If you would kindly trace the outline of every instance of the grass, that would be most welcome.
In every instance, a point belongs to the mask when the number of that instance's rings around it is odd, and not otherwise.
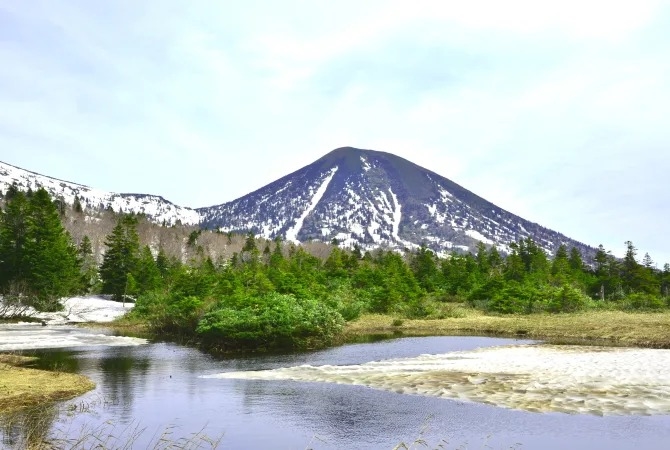
[[[120,334],[127,336],[147,338],[151,336],[149,324],[147,321],[126,315],[118,318],[111,322],[90,322],[78,324],[78,326],[92,329],[99,328],[110,329]]]
[[[49,403],[60,400],[64,400],[76,397],[94,388],[95,384],[87,378],[81,375],[58,372],[46,371],[22,367],[30,358],[9,354],[2,354],[0,358],[0,414],[6,413],[20,409]]]
[[[345,332],[345,341],[354,341],[363,336],[376,335],[393,337],[400,333],[405,336],[474,335],[487,335],[548,340],[553,342],[661,348],[670,348],[670,312],[659,312],[653,313],[598,310],[566,314],[488,315],[480,311],[460,306],[455,316],[441,319],[403,319],[399,326],[397,319],[389,315],[367,314],[355,321],[348,323]]]

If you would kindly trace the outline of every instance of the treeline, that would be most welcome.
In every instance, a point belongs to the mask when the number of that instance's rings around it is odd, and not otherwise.
[[[82,259],[70,236],[64,229],[59,216],[57,206],[46,191],[42,189],[35,192],[24,193],[11,186],[4,196],[5,207],[0,212],[0,289],[5,307],[10,304],[17,307],[20,312],[23,307],[31,306],[41,310],[54,310],[62,307],[57,299],[87,290],[82,275]]]
[[[137,299],[133,315],[148,324],[155,333],[185,337],[211,348],[232,349],[310,348],[332,344],[337,338],[345,323],[368,311],[410,318],[444,318],[446,302],[462,302],[491,313],[516,314],[572,312],[588,308],[642,309],[653,310],[667,308],[670,283],[670,265],[658,271],[648,254],[639,263],[634,245],[629,241],[626,255],[621,261],[600,246],[593,262],[585,263],[578,249],[561,246],[552,258],[530,238],[511,244],[508,256],[482,243],[475,254],[455,254],[440,259],[425,246],[402,254],[385,250],[363,252],[358,247],[351,250],[321,244],[318,257],[303,246],[245,236],[227,236],[228,241],[240,240],[240,247],[227,258],[214,259],[197,249],[188,261],[166,253],[159,243],[152,248],[139,242],[137,216],[120,216],[105,240],[106,249],[100,265],[91,251],[90,240],[84,236],[77,247],[59,221],[59,208],[42,189],[34,193],[7,192],[5,208],[0,215],[0,287],[5,298],[19,292],[30,294],[41,307],[55,304],[58,297],[85,292],[107,293],[117,299]],[[203,232],[193,229],[182,245],[199,249]]]

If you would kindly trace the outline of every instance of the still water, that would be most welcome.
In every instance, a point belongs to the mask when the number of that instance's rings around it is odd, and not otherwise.
[[[536,413],[456,400],[390,392],[362,386],[299,381],[207,378],[213,375],[228,372],[265,370],[304,365],[356,365],[376,361],[524,343],[516,340],[479,337],[427,337],[399,339],[345,346],[311,353],[217,358],[193,349],[169,343],[158,343],[129,347],[97,347],[34,351],[30,353],[40,356],[40,366],[84,374],[97,383],[95,391],[61,405],[60,412],[41,418],[53,437],[71,439],[91,430],[128,440],[132,437],[136,450],[154,444],[165,431],[173,438],[187,437],[202,430],[210,437],[222,436],[221,449],[390,449],[403,442],[409,445],[417,439],[424,439],[432,449],[442,444],[444,448],[601,449],[670,449],[670,416],[600,416],[557,413]],[[11,447],[12,441],[4,437],[5,446]]]

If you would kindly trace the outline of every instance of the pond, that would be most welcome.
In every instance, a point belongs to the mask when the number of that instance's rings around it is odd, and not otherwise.
[[[651,415],[617,415],[569,414],[558,412],[532,412],[459,399],[397,393],[393,385],[389,388],[349,376],[328,382],[311,382],[301,373],[311,373],[322,366],[347,366],[362,372],[373,370],[366,363],[411,358],[399,363],[406,371],[392,376],[410,377],[418,371],[433,374],[433,370],[424,368],[426,356],[457,352],[452,358],[456,362],[470,358],[470,350],[498,346],[531,349],[538,346],[523,346],[529,341],[461,336],[406,338],[351,345],[314,352],[284,355],[258,355],[217,358],[194,349],[170,343],[153,343],[139,346],[87,347],[25,352],[40,356],[39,366],[85,374],[98,384],[94,392],[63,404],[58,412],[44,412],[40,419],[51,436],[69,442],[85,434],[105,435],[110,447],[119,447],[121,442],[134,441],[134,448],[141,449],[155,445],[164,432],[173,438],[186,437],[201,432],[216,438],[222,435],[220,449],[276,449],[391,449],[402,442],[409,444],[421,438],[434,448],[441,444],[446,448],[632,449],[665,449],[670,441],[670,416],[662,413]],[[3,441],[9,447],[22,431],[5,426]],[[264,374],[280,374],[269,379],[254,379],[253,375],[266,370],[275,370]],[[286,368],[304,365],[295,375],[286,376]],[[666,405],[662,394],[659,405]]]

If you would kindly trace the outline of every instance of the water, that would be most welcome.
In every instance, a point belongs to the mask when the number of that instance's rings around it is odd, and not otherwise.
[[[188,436],[203,429],[210,436],[223,435],[220,449],[344,449],[390,449],[402,442],[409,444],[419,437],[435,448],[446,441],[445,448],[640,449],[666,449],[670,440],[670,416],[599,416],[556,413],[535,413],[455,400],[390,392],[362,386],[282,380],[220,379],[202,377],[224,372],[265,370],[302,365],[355,365],[373,361],[468,350],[481,347],[522,343],[514,340],[476,337],[411,338],[352,345],[310,353],[287,355],[259,355],[219,359],[190,348],[168,343],[128,347],[104,347],[33,351],[41,358],[39,365],[85,374],[98,384],[95,391],[64,404],[60,414],[44,413],[52,436],[69,438],[94,430],[101,430],[105,422],[111,421],[104,432],[116,436],[132,436],[135,430],[145,430],[136,440],[134,448],[147,448],[168,426],[172,437]]]

